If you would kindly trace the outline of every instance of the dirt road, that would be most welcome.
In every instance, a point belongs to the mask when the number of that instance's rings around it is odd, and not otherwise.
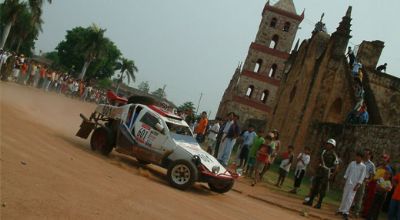
[[[80,125],[79,113],[89,114],[95,106],[52,93],[46,93],[34,88],[29,88],[10,83],[0,82],[1,122],[0,130],[1,156],[1,205],[0,210],[2,219],[24,219],[29,218],[40,219],[163,219],[302,219],[299,215],[247,197],[235,192],[220,195],[211,192],[200,184],[187,191],[180,191],[170,187],[165,180],[164,171],[154,167],[139,168],[134,159],[128,158],[114,152],[108,159],[90,151],[88,141],[73,136]]]

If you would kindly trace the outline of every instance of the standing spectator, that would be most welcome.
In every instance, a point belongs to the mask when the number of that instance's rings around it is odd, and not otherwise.
[[[383,65],[378,66],[376,70],[379,72],[386,72],[387,64],[388,63],[384,63]]]
[[[362,64],[360,62],[356,61],[355,62],[353,65],[352,72],[353,76],[356,80],[358,79],[359,71],[362,67]]]
[[[400,164],[398,164],[397,169],[397,173],[393,178],[392,183],[395,188],[394,192],[391,199],[388,215],[388,220],[399,220],[400,218]]]
[[[355,216],[358,218],[362,209],[364,194],[365,196],[365,190],[366,186],[371,179],[372,179],[375,174],[375,166],[373,162],[371,161],[373,157],[372,152],[370,149],[365,149],[364,152],[364,158],[363,163],[365,164],[366,168],[366,172],[365,179],[358,189],[355,196],[353,203],[354,211]]]
[[[296,194],[298,189],[300,186],[303,178],[305,174],[306,170],[307,167],[310,162],[310,153],[311,151],[309,147],[305,147],[304,150],[304,152],[300,153],[299,154],[297,157],[297,162],[295,171],[294,176],[294,188],[289,192]]]
[[[223,144],[223,140],[225,140],[225,138],[233,122],[234,113],[232,112],[230,113],[228,113],[228,114],[223,125],[221,126],[220,131],[217,137],[216,156],[216,158],[219,158],[220,152],[223,152],[224,148],[223,150],[224,145]]]
[[[347,57],[349,58],[349,63],[350,67],[352,67],[354,63],[355,59],[355,55],[354,52],[351,47],[348,47]]]
[[[270,158],[271,148],[270,146],[273,140],[273,138],[271,134],[268,134],[265,138],[265,143],[261,145],[257,152],[256,156],[256,160],[254,168],[254,179],[252,185],[253,186],[254,186],[258,183],[257,182],[262,180],[260,176],[260,171],[261,167],[268,166],[268,165],[270,162]]]
[[[377,188],[377,180],[383,178],[385,173],[387,171],[391,172],[389,164],[390,158],[391,157],[387,154],[383,154],[379,162],[374,176],[372,180],[368,182],[368,184],[364,201],[362,217],[366,218],[367,217],[372,205]]]
[[[204,141],[204,137],[206,130],[206,129],[208,125],[207,113],[204,110],[201,115],[201,117],[198,123],[195,128],[196,139],[198,143],[202,143]]]
[[[207,137],[207,152],[212,155],[216,154],[215,153],[215,146],[217,138],[218,133],[220,129],[220,126],[221,118],[217,117],[215,120],[215,123],[213,124],[209,130],[209,133]]]
[[[25,62],[21,64],[20,69],[20,73],[19,80],[18,80],[20,84],[25,84],[25,81],[27,77],[27,74],[28,66],[26,62]]]
[[[279,170],[279,176],[276,185],[278,187],[282,187],[283,184],[286,177],[290,170],[291,165],[293,161],[294,156],[293,152],[294,148],[291,144],[288,148],[287,152],[285,152],[281,155],[282,159]]]
[[[44,83],[45,85],[46,74],[46,70],[45,66],[41,66],[43,65],[39,66],[39,75],[40,77],[37,84],[38,88],[43,88]]]
[[[270,168],[271,164],[273,164],[277,156],[280,149],[280,145],[279,134],[278,130],[274,129],[270,134],[273,139],[271,143],[269,145],[271,149],[270,155],[270,159],[269,163],[265,166],[263,168],[261,172],[260,171],[260,176],[261,180],[262,180],[265,174]]]
[[[347,168],[344,176],[345,182],[341,203],[338,212],[339,213],[343,215],[344,219],[348,219],[349,212],[354,198],[357,191],[361,185],[364,181],[366,173],[366,167],[362,161],[363,157],[363,153],[359,152],[356,155],[355,161],[353,161],[349,164]]]
[[[228,128],[228,132],[227,132],[225,137],[222,140],[221,149],[219,149],[219,153],[218,160],[223,164],[221,165],[227,166],[232,152],[233,146],[235,145],[236,139],[239,135],[240,133],[240,129],[237,121],[239,120],[239,116],[235,114],[234,114],[232,123],[231,124]]]
[[[238,151],[239,167],[242,168],[246,165],[248,157],[249,149],[252,145],[255,138],[257,136],[253,125],[249,125],[249,126],[248,130],[244,132],[242,136],[243,137],[243,141],[242,148],[241,146],[239,153]]]
[[[309,200],[303,203],[304,204],[309,206],[313,206],[313,201],[317,195],[319,195],[319,199],[317,204],[316,204],[315,208],[320,209],[324,198],[325,197],[331,175],[333,175],[336,173],[339,161],[334,149],[336,146],[336,141],[333,139],[329,139],[325,145],[325,149],[322,153],[320,157],[320,162],[316,170],[316,173],[313,179],[312,187],[310,191],[310,195]]]
[[[377,186],[377,187],[374,198],[372,202],[371,207],[368,212],[367,216],[367,220],[377,220],[378,218],[387,194],[392,189],[391,180],[391,175],[389,171],[385,170],[383,177],[380,178],[376,180]]]
[[[260,129],[254,139],[253,143],[250,148],[249,151],[248,155],[246,172],[247,176],[252,177],[252,176],[254,172],[254,167],[256,163],[256,155],[260,147],[265,143],[265,139],[263,137],[263,133],[264,133],[262,129]]]

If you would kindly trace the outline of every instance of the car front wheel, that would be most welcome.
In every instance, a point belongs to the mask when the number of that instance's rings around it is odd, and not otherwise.
[[[229,191],[230,191],[234,184],[234,181],[232,180],[228,180],[230,181],[223,181],[211,183],[212,182],[208,183],[209,186],[211,191],[218,193],[225,193]]]
[[[193,184],[197,179],[197,170],[195,166],[191,163],[187,161],[183,160],[178,160],[173,162],[172,163],[168,169],[167,176],[169,181],[172,186],[179,189],[184,190],[188,188],[193,185]]]

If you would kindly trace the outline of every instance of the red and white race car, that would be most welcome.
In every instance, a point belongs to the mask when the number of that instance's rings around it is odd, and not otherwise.
[[[171,185],[179,189],[186,189],[196,182],[206,182],[212,191],[220,193],[224,193],[228,191],[233,187],[234,181],[237,175],[228,171],[212,156],[202,149],[196,141],[188,125],[183,119],[176,115],[152,104],[140,104],[134,101],[129,101],[111,94],[109,101],[115,105],[99,104],[89,119],[81,114],[83,121],[80,129],[76,135],[85,139],[92,133],[90,141],[92,150],[98,151],[107,156],[115,147],[117,152],[135,157],[140,163],[145,164],[152,163],[158,165],[167,169],[167,176]]]

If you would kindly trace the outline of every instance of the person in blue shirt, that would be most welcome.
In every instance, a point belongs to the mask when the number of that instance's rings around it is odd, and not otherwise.
[[[257,135],[256,134],[255,129],[253,125],[250,125],[246,131],[245,131],[242,136],[243,140],[242,148],[241,146],[239,153],[238,151],[238,158],[239,162],[238,167],[241,168],[245,166],[246,166],[248,155],[249,149],[252,145],[254,140]]]

